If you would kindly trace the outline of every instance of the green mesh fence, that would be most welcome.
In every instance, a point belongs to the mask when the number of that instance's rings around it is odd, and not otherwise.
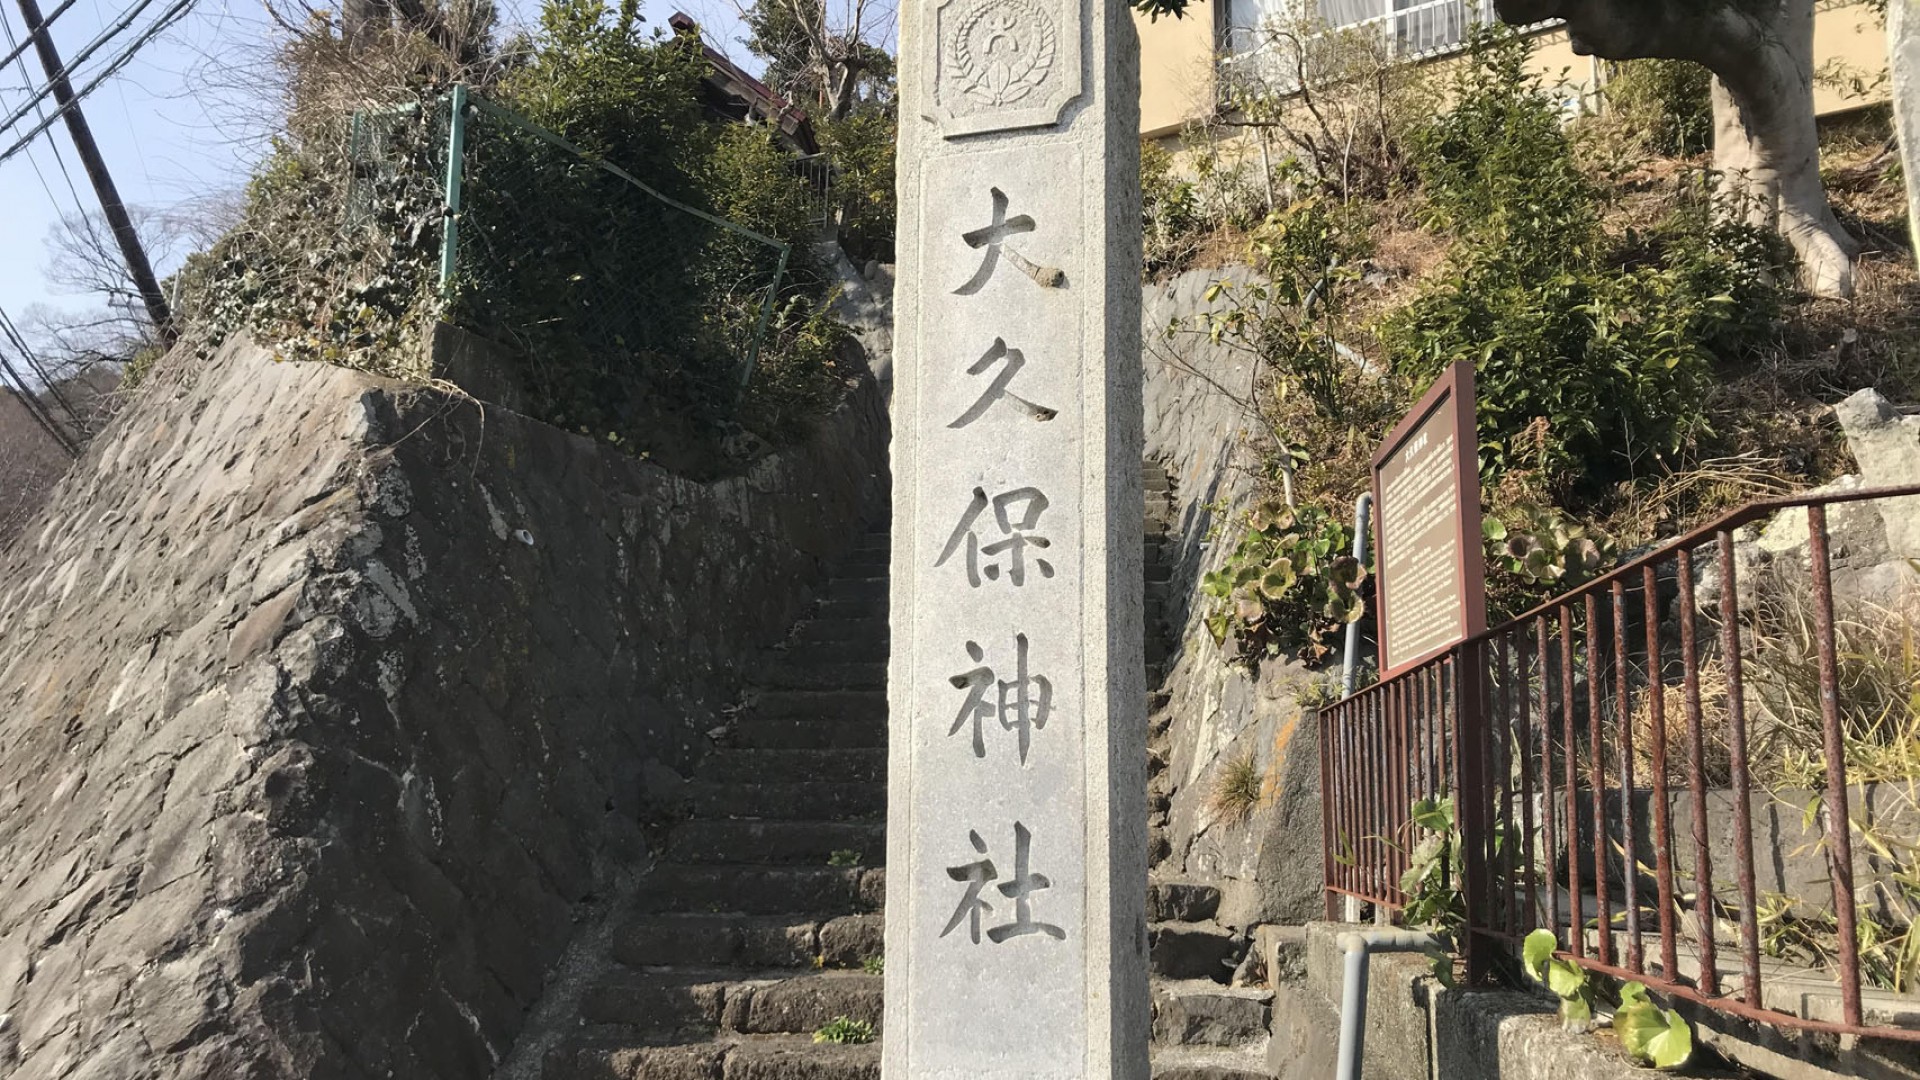
[[[665,195],[612,163],[601,161],[519,114],[456,88],[424,106],[358,113],[353,126],[354,181],[347,205],[348,223],[376,214],[381,202],[410,201],[432,184],[439,204],[440,283],[448,320],[485,337],[513,345],[527,360],[526,380],[537,410],[568,426],[594,427],[613,414],[632,416],[643,397],[695,403],[730,400],[752,375],[788,265],[789,246]]]

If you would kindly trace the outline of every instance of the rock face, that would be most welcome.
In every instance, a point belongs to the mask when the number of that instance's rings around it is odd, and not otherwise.
[[[1197,315],[1226,301],[1207,301],[1205,291],[1215,280],[1247,280],[1246,267],[1190,271],[1146,290],[1144,306],[1147,455],[1163,465],[1172,482],[1172,516],[1167,543],[1169,622],[1179,643],[1174,666],[1163,681],[1154,728],[1154,876],[1158,881],[1203,883],[1219,890],[1218,923],[1241,932],[1262,922],[1302,922],[1322,915],[1317,727],[1298,699],[1322,677],[1284,660],[1267,660],[1254,675],[1230,665],[1202,624],[1199,579],[1225,562],[1236,536],[1212,531],[1228,524],[1251,496],[1257,462],[1247,442],[1259,425],[1250,408],[1254,374],[1251,358],[1190,332],[1167,335],[1169,323],[1191,324]],[[1211,798],[1222,771],[1249,759],[1262,776],[1262,798],[1244,819],[1221,811]]]
[[[793,621],[823,564],[885,491],[885,415],[869,381],[805,445],[761,462],[746,476],[702,485],[495,408],[334,368],[280,363],[235,342],[182,389],[151,387],[101,439],[0,563],[0,1015],[0,1071],[17,1080],[69,1077],[485,1077],[512,1041],[585,905],[646,865],[651,808],[676,798],[696,743],[739,687],[738,662]]]

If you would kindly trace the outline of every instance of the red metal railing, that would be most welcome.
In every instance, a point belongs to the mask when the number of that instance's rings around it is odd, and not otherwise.
[[[1828,506],[1919,495],[1918,485],[1759,500],[1463,643],[1444,655],[1329,706],[1320,713],[1325,891],[1329,919],[1343,895],[1397,910],[1411,900],[1400,884],[1418,840],[1410,811],[1417,799],[1453,796],[1465,868],[1458,883],[1465,909],[1460,943],[1472,979],[1486,976],[1490,948],[1513,947],[1534,927],[1554,928],[1567,959],[1744,1018],[1796,1029],[1920,1041],[1920,1027],[1864,1022],[1848,780],[1839,694]],[[1755,864],[1747,675],[1754,613],[1744,613],[1734,530],[1789,508],[1805,508],[1808,530],[1805,565],[1817,662],[1824,769],[1820,813],[1831,898],[1839,1019],[1790,1013],[1766,1004]],[[1725,686],[1715,734],[1706,731],[1702,671]],[[1716,830],[1730,823],[1733,879],[1729,890],[1715,849]],[[1709,788],[1708,748],[1725,753],[1725,790]],[[1676,839],[1671,818],[1679,801],[1691,808],[1688,836]],[[1722,942],[1715,924],[1737,915],[1737,939]],[[1685,765],[1674,767],[1669,745],[1677,741]],[[1729,806],[1710,823],[1710,807]]]

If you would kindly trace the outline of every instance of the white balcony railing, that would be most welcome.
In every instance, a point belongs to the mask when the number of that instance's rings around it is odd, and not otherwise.
[[[1492,23],[1498,20],[1492,0],[1416,0],[1317,0],[1311,12],[1327,27],[1326,33],[1372,32],[1381,35],[1395,59],[1415,61],[1454,52],[1464,46],[1469,28],[1478,23]],[[1258,22],[1273,15],[1270,3],[1256,1],[1247,7],[1233,6],[1233,15],[1242,25],[1228,25],[1225,64],[1231,69],[1285,83],[1287,77],[1279,70],[1266,70],[1279,65]]]

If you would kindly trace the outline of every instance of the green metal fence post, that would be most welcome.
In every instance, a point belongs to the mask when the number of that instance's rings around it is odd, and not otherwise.
[[[458,248],[458,224],[461,212],[465,132],[468,90],[464,84],[456,84],[449,93],[450,109],[448,156],[444,193],[444,215],[440,273],[440,287],[443,295],[451,295],[456,271]]]
[[[746,363],[739,384],[739,389],[744,390],[756,369],[761,348],[767,334],[773,310],[791,252],[791,245],[782,245],[774,276],[763,305],[758,325],[748,352]]]

